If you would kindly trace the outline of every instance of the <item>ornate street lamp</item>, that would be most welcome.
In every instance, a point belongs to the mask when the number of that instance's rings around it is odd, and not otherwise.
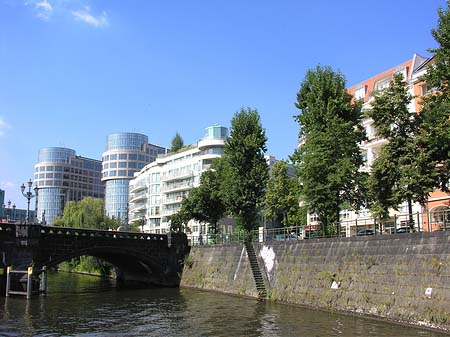
[[[15,222],[16,220],[16,206],[14,203],[12,207],[13,211],[13,215],[12,219],[13,217],[12,221]]]
[[[30,200],[34,197],[36,197],[38,191],[38,187],[36,185],[34,189],[35,193],[34,195],[31,191],[31,188],[33,184],[33,183],[30,178],[30,180],[28,182],[28,190],[25,194],[25,186],[23,183],[21,186],[21,191],[23,195],[27,200],[27,206],[26,223],[29,223],[30,221],[29,216]]]

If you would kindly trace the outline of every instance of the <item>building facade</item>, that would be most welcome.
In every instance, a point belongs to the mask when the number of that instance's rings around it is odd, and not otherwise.
[[[38,222],[51,225],[55,218],[62,215],[65,203],[69,201],[78,201],[85,197],[104,198],[104,185],[101,180],[101,161],[93,159],[77,156],[75,150],[67,148],[57,147],[48,147],[39,149],[38,161],[35,165],[34,184],[38,186],[37,207],[37,218]]]
[[[174,153],[159,157],[153,162],[144,167],[130,182],[130,195],[129,222],[139,221],[142,225],[142,231],[153,233],[164,233],[170,230],[170,216],[178,212],[181,207],[182,200],[188,196],[190,191],[200,183],[200,177],[203,172],[209,169],[213,159],[223,156],[225,143],[228,133],[227,128],[220,126],[211,126],[206,129],[206,135],[195,144]],[[188,234],[194,236],[208,233],[207,225],[191,221],[188,225]]]
[[[129,194],[129,182],[133,177],[134,173],[142,169],[145,165],[154,161],[158,155],[164,154],[169,151],[165,148],[148,143],[148,136],[141,134],[124,132],[122,133],[115,133],[108,136],[106,150],[102,155],[102,180],[105,184],[105,211],[106,215],[112,218],[118,219],[127,224],[128,210],[129,206],[128,202]]]

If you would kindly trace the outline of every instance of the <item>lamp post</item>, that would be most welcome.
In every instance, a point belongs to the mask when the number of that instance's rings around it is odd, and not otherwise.
[[[12,216],[12,221],[15,222],[16,218],[16,206],[14,203],[12,207],[13,211]]]
[[[35,194],[34,195],[31,191],[31,188],[33,183],[30,178],[27,184],[28,184],[28,190],[29,191],[25,192],[25,186],[23,183],[21,186],[21,191],[23,195],[27,200],[27,206],[26,223],[29,223],[30,221],[29,216],[30,200],[34,197],[36,197],[38,191],[38,187],[36,185],[34,189],[35,190]]]

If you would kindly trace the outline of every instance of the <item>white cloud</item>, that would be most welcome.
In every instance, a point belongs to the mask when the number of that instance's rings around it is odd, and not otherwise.
[[[5,130],[10,129],[10,125],[7,123],[6,122],[1,116],[0,118],[0,136],[3,136],[5,134]]]
[[[8,181],[4,182],[2,182],[2,185],[7,188],[12,188],[16,186],[16,184],[12,182]]]
[[[72,11],[72,14],[75,19],[82,21],[92,26],[97,27],[105,27],[109,24],[106,12],[103,11],[101,15],[95,16],[91,14],[90,9],[89,7],[85,7],[84,9],[75,11]]]
[[[36,13],[37,17],[45,21],[49,19],[52,14],[54,8],[48,0],[31,0],[25,2],[25,5],[28,6],[32,7]]]

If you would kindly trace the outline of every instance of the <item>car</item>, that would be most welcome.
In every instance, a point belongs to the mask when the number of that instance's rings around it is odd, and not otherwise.
[[[358,231],[356,235],[359,236],[375,235],[375,231],[371,229],[362,229],[358,230]]]
[[[396,229],[396,232],[397,234],[408,233],[416,232],[417,231],[413,228],[409,227],[400,227]]]

